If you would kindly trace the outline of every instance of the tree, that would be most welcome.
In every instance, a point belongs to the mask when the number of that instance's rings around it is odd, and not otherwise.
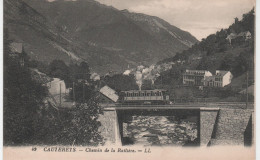
[[[70,74],[70,78],[71,82],[73,82],[82,79],[80,80],[85,80],[89,81],[90,79],[90,71],[89,66],[86,62],[82,62],[78,65],[79,64],[75,64],[73,63],[69,65]]]
[[[255,20],[255,14],[254,16],[255,12],[253,7],[252,10],[249,12],[245,14],[243,14],[242,24],[244,29],[246,30],[244,31],[250,31],[250,32],[252,35],[252,39],[255,39],[253,38],[254,36]]]
[[[96,96],[92,96],[90,100],[86,103],[80,103],[74,108],[70,109],[69,114],[69,116],[62,116],[63,118],[63,126],[64,126],[59,135],[60,139],[60,144],[69,145],[84,145],[82,146],[89,145],[98,145],[103,143],[103,140],[98,129],[101,125],[101,124],[98,120],[99,113],[100,114],[102,114],[102,111],[100,107],[99,108],[98,100]]]
[[[241,51],[240,55],[235,58],[234,63],[232,67],[232,70],[231,71],[234,76],[235,77],[239,76],[245,72],[248,71],[249,67],[249,64],[250,60],[248,55],[246,53],[242,52]],[[251,61],[252,63],[253,61],[253,60]]]
[[[77,103],[76,107],[67,109],[56,109],[48,102],[48,90],[40,83],[32,78],[31,69],[30,67],[37,67],[38,63],[35,61],[27,65],[21,66],[19,62],[19,56],[9,56],[16,54],[11,52],[9,46],[11,42],[5,33],[4,39],[4,119],[4,145],[57,145],[61,144],[68,145],[97,145],[102,143],[102,138],[98,130],[100,123],[97,119],[99,114],[102,114],[102,110],[99,106],[97,96],[92,85],[87,86],[85,83],[78,83],[79,92],[81,91],[83,84],[85,89],[85,99],[83,100],[81,93],[77,94]],[[49,75],[63,79],[68,81],[70,77],[68,68],[64,62],[60,60],[54,60],[49,67]],[[88,66],[85,62],[78,66],[85,73],[89,73]]]
[[[62,79],[63,80],[67,83],[70,82],[70,78],[69,76],[70,74],[68,66],[61,60],[54,60],[50,63],[49,68],[49,75],[53,77]]]
[[[153,89],[152,81],[150,80],[143,80],[142,89],[143,90],[149,90]]]
[[[19,63],[19,56],[10,56],[11,52],[10,47],[9,49],[10,41],[7,34],[4,38],[4,59],[5,57],[4,66],[4,110],[3,108],[4,116],[4,145],[22,145],[26,144],[31,143],[34,136],[38,132],[35,127],[38,120],[37,116],[41,106],[43,105],[43,101],[47,94],[47,89],[37,82],[32,79],[30,69],[25,65],[23,68]],[[7,32],[5,30],[5,35]]]
[[[74,88],[70,93],[70,99],[74,100],[78,103],[83,103],[88,102],[91,98],[92,97],[95,95],[94,86],[91,84],[88,85],[84,82],[86,81],[81,81],[83,82],[78,82],[74,83]],[[75,100],[74,98],[75,95]]]
[[[111,77],[110,76],[106,76],[103,78],[102,78],[105,83],[110,87],[117,91],[118,92],[126,90],[134,90],[138,89],[138,87],[136,83],[135,78],[133,74],[128,75],[124,75],[119,74],[115,75]]]
[[[81,62],[79,66],[82,73],[85,74],[89,74],[90,72],[89,66],[86,62],[82,61],[84,62]]]

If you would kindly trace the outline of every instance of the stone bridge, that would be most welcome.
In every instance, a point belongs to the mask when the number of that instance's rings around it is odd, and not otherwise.
[[[149,106],[145,105],[141,106],[110,106],[104,107],[104,113],[99,119],[102,125],[100,129],[101,133],[105,139],[106,143],[113,144],[122,145],[121,139],[122,131],[122,127],[120,127],[119,117],[124,116],[124,113],[133,112],[137,113],[142,110],[151,111],[155,114],[161,115],[165,113],[161,111],[167,111],[166,113],[169,114],[176,112],[183,111],[187,113],[191,111],[198,115],[199,119],[198,125],[199,123],[198,135],[200,143],[200,146],[227,145],[252,145],[253,133],[253,125],[254,119],[253,117],[254,113],[251,105],[250,109],[245,109],[245,107],[232,108],[220,106],[221,107],[214,107],[212,106],[208,107],[196,105],[182,106],[173,105]]]

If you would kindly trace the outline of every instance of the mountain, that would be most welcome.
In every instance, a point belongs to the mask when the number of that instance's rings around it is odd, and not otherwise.
[[[10,37],[15,41],[24,43],[25,51],[34,59],[48,63],[55,59],[60,59],[68,63],[72,61],[80,62],[86,60],[94,71],[102,74],[111,71],[123,72],[128,66],[133,67],[142,64],[149,65],[165,58],[171,57],[198,42],[199,41],[187,32],[183,31],[176,27],[159,18],[142,14],[132,13],[125,10],[121,11],[109,6],[104,5],[92,0],[85,0],[69,1],[59,0],[52,2],[48,2],[44,0],[4,0],[4,10],[5,26],[8,30]]]
[[[138,26],[147,32],[155,38],[160,44],[165,46],[170,52],[171,48],[172,50],[176,50],[176,47],[179,51],[184,50],[185,46],[190,47],[195,43],[193,42],[198,42],[196,38],[192,36],[189,32],[186,32],[178,28],[159,18],[154,16],[151,16],[139,13],[132,13],[127,10],[122,10],[123,14],[134,21]]]
[[[65,60],[71,57],[76,60],[81,59],[69,50],[73,45],[70,40],[66,38],[61,34],[59,34],[56,26],[50,22],[49,22],[47,18],[39,13],[34,9],[27,4],[22,1],[18,0],[4,0],[4,27],[8,33],[11,40],[15,42],[19,42],[23,43],[24,48],[27,53],[31,58],[46,62],[48,62],[53,59],[61,59]]]

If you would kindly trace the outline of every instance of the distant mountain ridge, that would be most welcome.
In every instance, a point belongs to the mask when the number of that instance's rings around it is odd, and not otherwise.
[[[189,47],[191,47],[197,40],[196,38],[192,36],[189,32],[186,32],[180,29],[157,17],[153,16],[146,15],[141,13],[134,13],[130,12],[127,10],[122,10],[123,14],[130,18],[138,25],[143,29],[147,31],[152,34],[154,34],[157,39],[163,41],[160,43],[166,43],[168,42],[164,40],[160,34],[160,33],[164,32],[165,33],[169,33],[168,38],[167,40],[171,40],[172,38],[172,41],[168,41],[169,42],[169,47],[178,47],[179,43],[181,43]]]
[[[177,52],[181,52],[199,41],[187,32],[183,31],[159,18],[142,14],[132,13],[124,10],[120,11],[112,7],[106,6],[95,1],[91,0],[66,1],[60,0],[52,2],[48,2],[44,0],[4,0],[4,10],[5,26],[8,30],[11,38],[15,41],[24,43],[25,51],[34,59],[48,63],[55,59],[60,59],[68,63],[72,61],[80,62],[86,60],[94,71],[103,74],[111,70],[121,72],[125,70],[128,66],[133,67],[141,64],[150,65],[162,59],[174,56]]]

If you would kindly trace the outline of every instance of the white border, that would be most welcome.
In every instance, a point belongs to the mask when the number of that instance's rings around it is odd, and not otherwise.
[[[3,126],[2,128],[3,124],[3,2],[4,1],[0,0],[0,9],[1,13],[0,24],[0,38],[1,36],[0,45],[0,51],[1,55],[0,60],[0,78],[1,76],[0,81],[0,127],[1,125],[0,132],[0,160],[4,159],[3,158]]]
[[[255,125],[256,131],[256,135],[255,133],[256,139],[256,159],[260,159],[259,142],[259,136],[258,134],[260,133],[259,124],[260,123],[259,121],[260,109],[257,107],[260,102],[260,96],[259,92],[260,86],[258,81],[260,80],[260,74],[256,71],[260,70],[260,64],[256,62],[260,62],[260,56],[258,55],[259,49],[259,43],[258,45],[259,39],[259,32],[258,30],[260,26],[259,22],[260,20],[259,16],[260,4],[260,0],[256,0],[256,44],[256,58],[255,62],[256,66],[255,65],[256,73],[256,79],[255,83],[256,89],[256,98],[255,96],[256,101],[256,105],[255,109],[256,113],[256,127]],[[0,50],[1,54],[0,61],[0,86],[0,131],[0,160],[4,159],[3,158],[3,112],[3,0],[0,0],[0,9],[1,13],[0,22],[0,33],[1,37]]]
[[[255,108],[256,116],[256,124],[255,126],[256,130],[255,135],[256,141],[256,158],[257,160],[260,159],[260,157],[259,152],[260,154],[259,147],[259,132],[260,134],[259,125],[259,117],[258,117],[260,114],[258,106],[259,103],[260,105],[260,97],[259,93],[260,85],[259,86],[260,74],[256,71],[259,71],[260,69],[260,64],[256,62],[260,62],[260,56],[258,55],[259,51],[259,28],[260,26],[259,21],[260,19],[259,14],[260,0],[256,0],[256,26],[255,31],[256,35],[255,44],[256,48],[255,49],[255,56],[256,54],[255,61],[255,72],[256,80],[255,78],[256,93],[255,97],[256,101]]]

